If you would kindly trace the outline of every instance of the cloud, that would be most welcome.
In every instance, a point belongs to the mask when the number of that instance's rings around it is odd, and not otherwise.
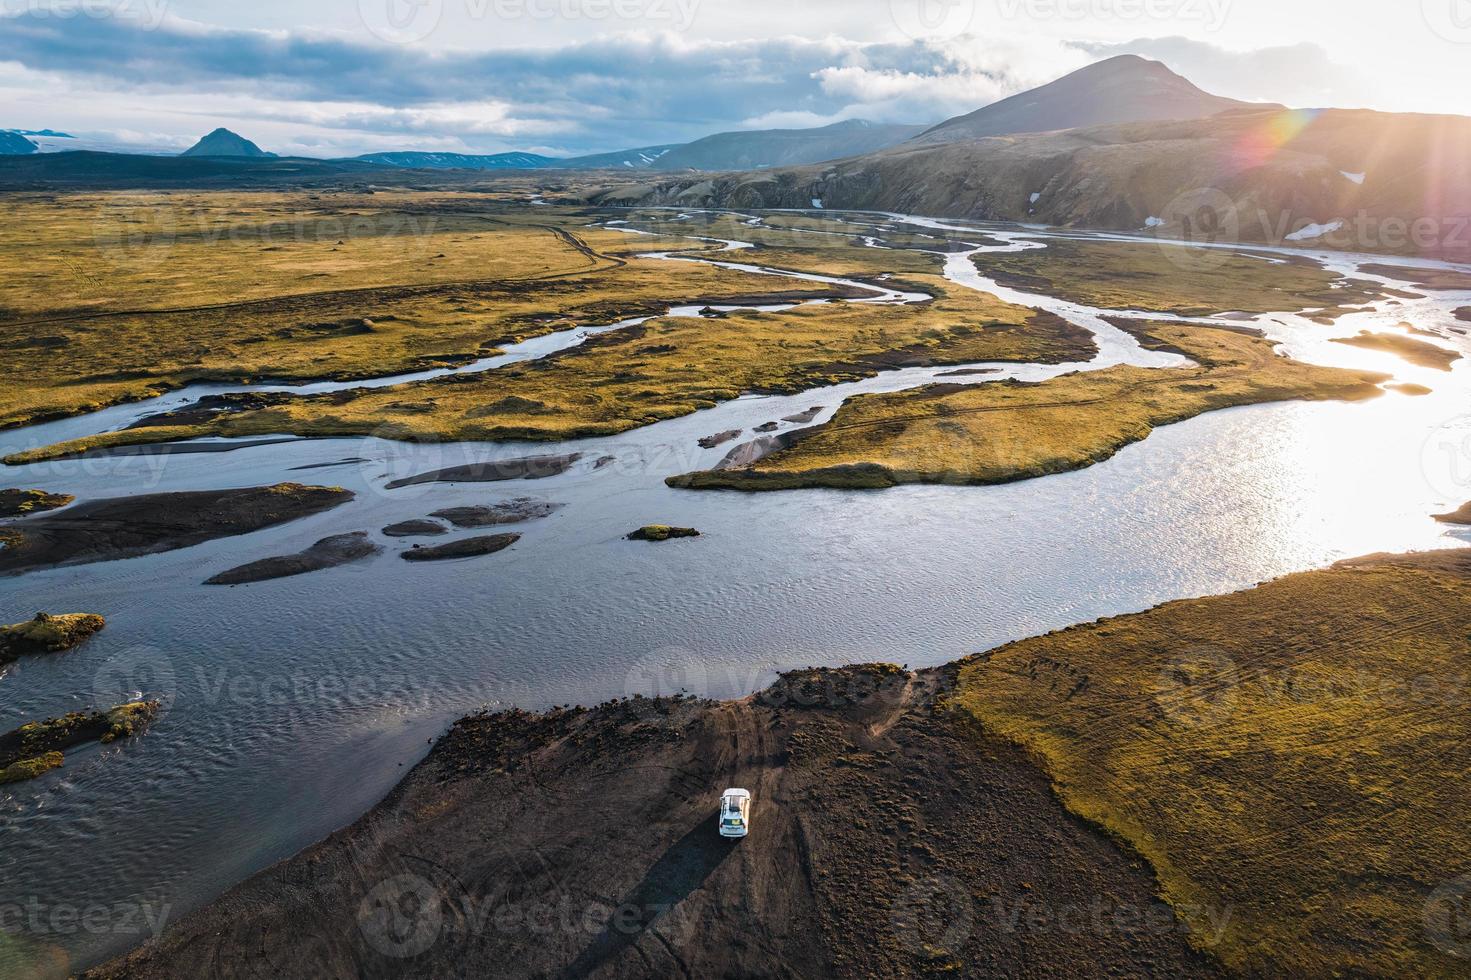
[[[1239,51],[1177,36],[1158,38],[1143,38],[1121,43],[1072,42],[1073,47],[1099,58],[1125,54],[1135,54],[1158,60],[1212,93],[1245,100],[1279,102],[1299,107],[1355,107],[1372,103],[1374,97],[1364,80],[1364,73],[1351,70],[1332,61],[1328,51],[1314,42]]]
[[[567,155],[683,141],[730,129],[815,126],[859,118],[879,122],[929,124],[979,107],[1105,57],[1127,52],[1161,59],[1208,89],[1232,96],[1312,105],[1353,103],[1362,86],[1313,44],[1238,52],[1179,37],[1112,43],[1071,42],[1028,35],[858,41],[842,37],[779,36],[740,40],[695,39],[673,32],[615,32],[552,46],[459,50],[370,42],[319,30],[221,27],[175,17],[60,16],[33,5],[23,13],[0,17],[0,124],[78,128],[124,138],[124,131],[146,134],[149,145],[185,145],[216,125],[230,125],[276,151],[343,155],[389,148],[481,152],[521,149]],[[132,0],[133,9],[152,10],[143,0]]]
[[[107,17],[59,18],[32,11],[0,20],[6,43],[0,59],[94,96],[103,108],[169,103],[175,112],[179,95],[189,95],[193,106],[230,107],[236,119],[260,118],[304,128],[288,137],[309,146],[330,143],[371,149],[461,142],[461,149],[493,150],[528,147],[529,140],[555,152],[587,152],[692,139],[720,130],[770,124],[807,125],[856,118],[887,122],[932,123],[1025,87],[1032,79],[1016,75],[1001,49],[965,38],[947,45],[908,39],[894,43],[788,37],[731,41],[689,40],[671,32],[621,34],[549,48],[505,48],[488,51],[447,51],[411,45],[369,44],[322,32],[228,29],[168,17],[152,29],[139,22]]]

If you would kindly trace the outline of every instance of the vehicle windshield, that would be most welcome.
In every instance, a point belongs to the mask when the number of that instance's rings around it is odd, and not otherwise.
[[[723,800],[725,814],[729,816],[739,816],[741,799],[737,797],[728,797]]]

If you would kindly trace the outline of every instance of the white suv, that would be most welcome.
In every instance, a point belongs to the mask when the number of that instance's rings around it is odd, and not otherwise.
[[[722,794],[719,823],[719,831],[721,836],[729,838],[742,838],[748,835],[750,823],[751,795],[749,791],[742,789],[728,789]]]

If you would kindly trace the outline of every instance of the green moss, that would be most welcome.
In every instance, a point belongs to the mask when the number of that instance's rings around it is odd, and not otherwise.
[[[677,538],[690,538],[702,536],[697,529],[662,525],[648,525],[633,532],[628,535],[628,540],[655,542],[661,542]]]
[[[22,760],[0,770],[0,785],[33,779],[61,767],[64,761],[63,754],[57,750],[33,758]]]
[[[65,506],[74,500],[74,496],[33,489],[0,489],[0,519],[26,516],[32,514]]]
[[[1003,284],[1028,291],[1037,291],[1105,309],[1132,309],[1200,316],[1226,312],[1262,313],[1324,308],[1326,319],[1342,312],[1347,305],[1365,303],[1381,297],[1381,289],[1368,281],[1347,280],[1307,259],[1296,259],[1282,264],[1270,263],[1255,255],[1223,252],[1211,253],[1210,262],[1201,262],[1197,253],[1169,244],[1125,243],[1053,239],[1046,248],[1013,253],[982,253],[973,260],[981,272]]]
[[[24,623],[0,627],[0,663],[15,659],[22,655],[70,650],[105,627],[105,621],[102,616],[91,614],[52,615],[40,613],[32,620]]]
[[[1147,612],[1086,624],[1003,647],[963,666],[953,704],[1026,749],[1049,774],[1063,803],[1149,860],[1158,876],[1162,894],[1192,930],[1192,938],[1241,976],[1466,976],[1466,963],[1426,933],[1427,898],[1470,873],[1461,804],[1471,786],[1471,718],[1465,710],[1467,637],[1471,632],[1471,552],[1364,561],[1289,577],[1237,594],[1170,603]]]
[[[159,701],[144,701],[125,704],[105,711],[76,712],[43,721],[29,723],[0,737],[0,766],[9,766],[89,742],[96,741],[106,744],[137,734],[156,717],[161,707]]]
[[[698,472],[669,478],[668,485],[680,488],[761,491],[814,487],[838,489],[880,489],[902,484],[986,485],[1039,477],[1090,466],[1149,436],[1154,428],[1224,408],[1286,400],[1360,400],[1377,396],[1387,375],[1313,366],[1277,356],[1270,341],[1231,329],[1179,324],[1134,324],[1127,327],[1152,342],[1186,354],[1195,363],[1181,368],[1157,369],[1123,366],[1068,374],[1038,383],[1002,381],[965,386],[944,384],[854,397],[844,403],[830,422],[809,431],[792,444],[744,468]]]

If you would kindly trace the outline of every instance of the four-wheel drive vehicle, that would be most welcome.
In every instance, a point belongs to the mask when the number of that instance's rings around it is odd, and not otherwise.
[[[742,789],[729,789],[722,793],[719,823],[719,831],[722,837],[735,838],[745,837],[749,831],[750,821],[751,795],[749,791]]]

